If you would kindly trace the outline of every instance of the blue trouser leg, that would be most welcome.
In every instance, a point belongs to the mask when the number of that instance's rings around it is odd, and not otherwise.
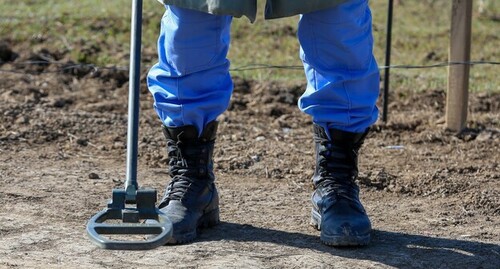
[[[308,83],[307,89],[299,101],[299,108],[312,116],[314,122],[323,126],[353,132],[362,132],[376,121],[378,113],[375,103],[378,95],[378,86],[379,76],[376,62],[372,54],[371,15],[366,0],[353,0],[334,8],[303,15],[300,22],[298,35],[301,45],[301,57],[303,61]],[[189,125],[195,125],[201,131],[204,125],[213,120],[227,108],[232,90],[232,84],[228,70],[229,62],[226,57],[229,44],[230,16],[216,16],[169,6],[162,20],[162,28],[158,44],[159,48],[159,63],[152,68],[148,77],[148,86],[155,100],[155,109],[164,124],[171,127]]]
[[[233,86],[229,71],[229,62],[226,57],[229,49],[231,16],[216,16],[186,9],[179,8],[172,6],[168,6],[161,22],[161,30],[158,42],[159,63],[153,66],[148,75],[148,87],[154,99],[154,106],[157,113],[164,124],[169,127],[176,127],[188,125],[193,125],[197,127],[200,134],[206,124],[214,120],[227,109],[232,92]]]
[[[303,15],[299,23],[298,35],[301,46],[300,56],[303,62],[308,84],[306,90],[299,100],[299,108],[304,112],[312,116],[314,122],[325,128],[333,128],[345,131],[358,133],[363,132],[378,119],[378,111],[376,104],[379,87],[379,74],[377,64],[372,52],[373,43],[371,14],[367,0],[352,0],[333,8]]]

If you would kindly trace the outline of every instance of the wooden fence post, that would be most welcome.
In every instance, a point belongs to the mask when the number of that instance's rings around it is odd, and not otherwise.
[[[463,130],[467,119],[468,105],[469,72],[470,68],[468,64],[450,65],[448,71],[448,88],[446,104],[446,127],[452,131],[459,132]],[[452,0],[451,33],[449,51],[449,62],[470,62],[471,36],[472,8],[473,0]]]

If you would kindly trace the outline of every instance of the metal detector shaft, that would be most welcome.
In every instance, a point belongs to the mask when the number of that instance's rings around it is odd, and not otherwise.
[[[129,78],[129,98],[127,144],[127,151],[126,180],[125,185],[127,196],[127,200],[135,200],[136,192],[138,188],[137,177],[138,141],[139,115],[140,74],[141,60],[141,47],[142,25],[142,14],[143,0],[133,0],[132,7],[131,32],[131,48]]]

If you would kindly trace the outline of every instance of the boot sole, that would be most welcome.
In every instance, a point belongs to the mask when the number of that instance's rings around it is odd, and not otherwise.
[[[209,228],[215,226],[220,223],[219,208],[218,208],[206,213],[199,218],[197,225],[197,229],[183,233],[179,234],[174,233],[172,237],[166,244],[170,245],[181,244],[189,243],[193,241],[197,238],[199,230],[205,228]]]
[[[326,235],[321,229],[321,214],[312,208],[311,215],[311,224],[319,231],[321,231],[320,236],[320,241],[324,244],[329,246],[340,247],[363,246],[369,245],[371,238],[371,234],[369,233],[361,235]]]

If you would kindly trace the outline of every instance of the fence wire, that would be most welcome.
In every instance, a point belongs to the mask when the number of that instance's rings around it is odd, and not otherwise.
[[[38,71],[24,70],[20,68],[14,69],[0,69],[0,73],[27,74],[34,75],[38,75],[50,73],[64,73],[71,70],[80,69],[86,70],[90,73],[100,70],[105,70],[128,71],[130,67],[126,66],[101,66],[94,64],[76,63],[74,64],[65,62],[47,61],[24,61],[22,62],[9,62],[9,63],[18,67],[25,66],[37,66],[39,67],[53,65],[62,66],[55,70],[46,70]],[[467,62],[443,62],[424,65],[405,65],[405,64],[385,66],[379,66],[379,70],[392,69],[425,69],[461,65],[468,65],[472,66],[477,65],[500,65],[500,62],[496,61],[469,61]],[[303,66],[295,65],[281,65],[259,64],[253,64],[245,65],[229,69],[230,72],[238,72],[256,70],[272,69],[291,70],[303,70]],[[153,66],[144,66],[143,69],[149,69]],[[0,61],[0,65],[5,64]]]

